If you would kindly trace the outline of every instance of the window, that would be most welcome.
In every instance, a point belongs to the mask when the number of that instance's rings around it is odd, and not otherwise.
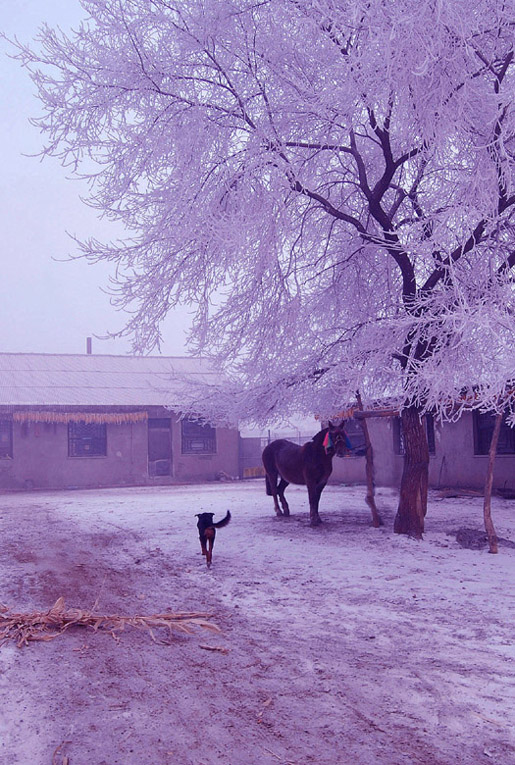
[[[404,440],[402,430],[402,422],[400,417],[396,417],[393,421],[394,452],[398,455],[404,455],[405,451]],[[428,413],[422,418],[425,422],[429,453],[431,455],[435,455],[435,441],[434,420],[432,415]]]
[[[487,455],[489,451],[495,423],[495,414],[491,413],[481,413],[476,411],[473,413],[474,419],[474,453],[477,455]],[[505,418],[503,418],[500,431],[497,449],[497,454],[515,454],[515,429],[508,426]]]
[[[364,456],[366,453],[366,444],[363,429],[360,423],[355,418],[351,418],[345,421],[345,432],[352,445],[352,456]]]
[[[207,424],[203,424],[195,420],[183,419],[181,422],[182,444],[182,454],[212,454],[216,453],[216,429]]]
[[[70,457],[107,456],[106,424],[86,423],[82,421],[70,422],[68,425],[68,453]]]
[[[13,455],[12,423],[12,420],[0,420],[0,459],[12,459]]]

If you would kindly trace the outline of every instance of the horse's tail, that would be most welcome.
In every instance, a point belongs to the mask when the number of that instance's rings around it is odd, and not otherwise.
[[[270,481],[268,475],[265,475],[266,491],[266,495],[269,496],[273,496],[272,492],[271,487]]]
[[[220,528],[225,526],[230,522],[231,518],[231,514],[229,510],[228,510],[225,517],[222,520],[212,524],[215,528]]]

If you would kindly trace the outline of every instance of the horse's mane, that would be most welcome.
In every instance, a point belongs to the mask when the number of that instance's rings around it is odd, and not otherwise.
[[[323,441],[326,435],[329,430],[329,428],[324,428],[318,432],[313,436],[312,440],[317,446],[322,445],[323,445]]]

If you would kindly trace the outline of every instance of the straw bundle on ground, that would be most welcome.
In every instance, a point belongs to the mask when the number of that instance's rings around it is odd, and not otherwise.
[[[4,608],[0,616],[0,645],[10,640],[15,641],[18,647],[23,647],[31,641],[47,641],[59,636],[70,627],[77,626],[91,627],[95,631],[105,631],[115,637],[128,626],[147,630],[155,642],[154,628],[166,628],[170,633],[174,630],[191,633],[198,627],[220,632],[219,628],[209,620],[211,615],[204,613],[181,613],[165,612],[160,614],[127,616],[99,614],[93,610],[67,609],[62,596],[56,602],[52,608],[46,611],[26,613],[14,613]]]

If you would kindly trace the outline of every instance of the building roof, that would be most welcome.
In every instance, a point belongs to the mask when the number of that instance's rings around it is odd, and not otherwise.
[[[128,356],[72,354],[0,353],[0,406],[173,406],[175,397],[184,386],[184,376],[197,382],[212,380],[218,375],[208,360],[186,357]]]

